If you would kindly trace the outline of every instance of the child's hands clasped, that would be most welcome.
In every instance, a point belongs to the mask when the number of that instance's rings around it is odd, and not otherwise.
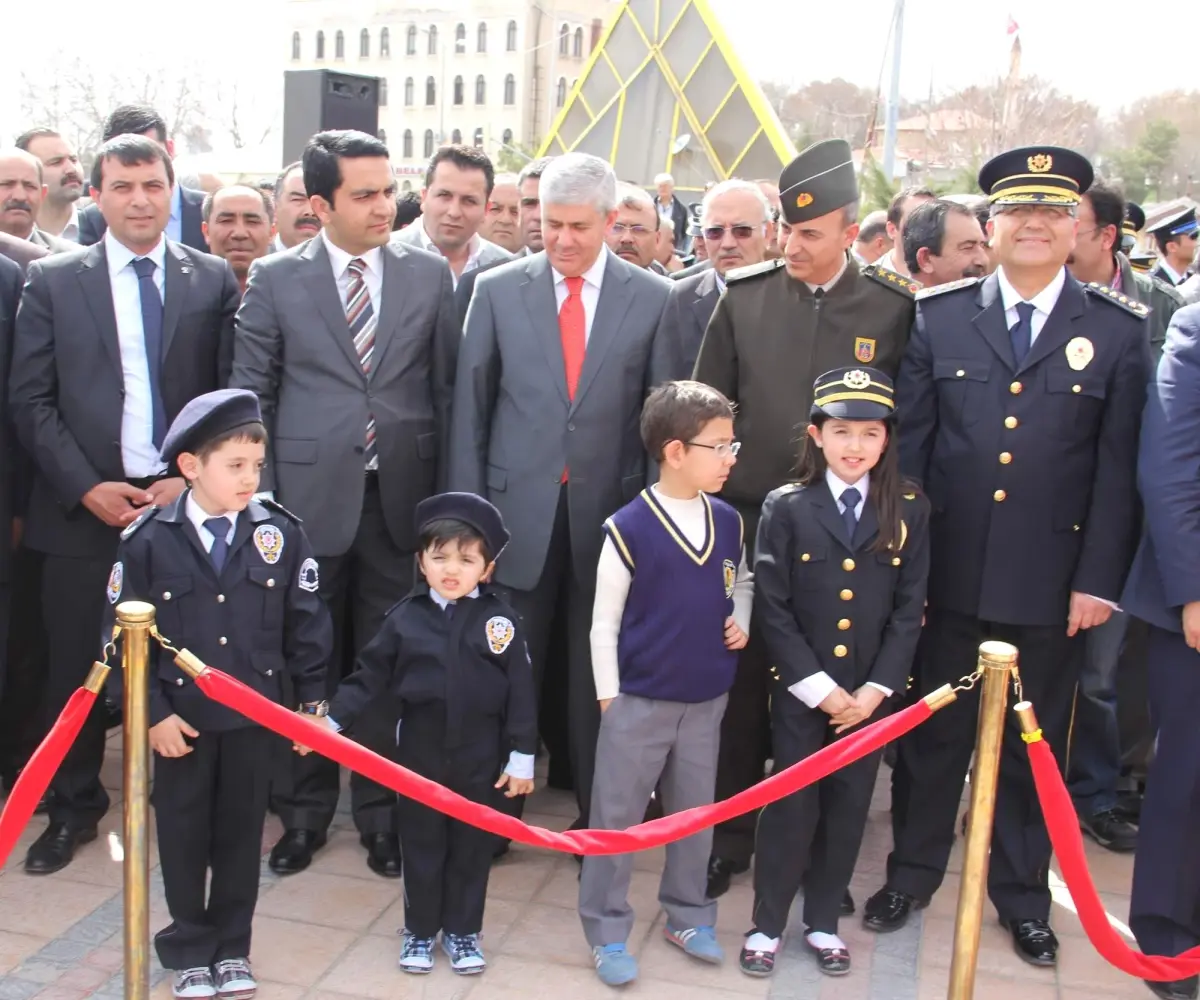
[[[149,729],[149,742],[152,749],[161,756],[169,758],[182,757],[192,752],[192,748],[186,741],[185,737],[197,738],[199,733],[178,715],[173,714]]]
[[[748,641],[748,636],[746,632],[741,629],[732,616],[725,620],[724,640],[726,648],[732,650],[739,650],[745,647]]]
[[[506,788],[504,794],[506,798],[513,798],[518,796],[531,794],[536,786],[534,780],[514,777],[505,771],[493,787],[497,789]]]
[[[839,686],[818,706],[831,716],[830,725],[837,727],[835,733],[840,734],[868,720],[880,706],[885,697],[882,691],[870,685],[863,685],[852,695]]]

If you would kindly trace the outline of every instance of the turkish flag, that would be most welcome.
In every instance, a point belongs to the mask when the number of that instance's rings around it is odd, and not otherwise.
[[[1019,31],[1019,26],[1011,14],[1008,16],[1007,34],[1011,35]]]

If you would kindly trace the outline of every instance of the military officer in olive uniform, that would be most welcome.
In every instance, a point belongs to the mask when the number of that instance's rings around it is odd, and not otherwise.
[[[1018,647],[1024,696],[1033,702],[1052,748],[1063,754],[1081,655],[1081,631],[1107,621],[1119,597],[1137,537],[1136,467],[1138,432],[1147,379],[1145,306],[1104,286],[1079,284],[1063,267],[1075,242],[1077,205],[1094,177],[1089,161],[1067,148],[1039,147],[1011,150],[984,164],[978,181],[992,203],[989,235],[1000,265],[993,275],[927,289],[918,296],[916,323],[897,382],[901,468],[922,483],[933,507],[928,607],[918,657],[918,696],[973,670],[980,641],[996,638]],[[893,812],[894,851],[889,859],[887,885],[866,904],[863,922],[874,931],[894,930],[931,898],[944,877],[975,733],[972,695],[901,740]],[[1055,964],[1058,944],[1048,922],[1051,900],[1046,877],[1051,850],[1022,740],[1012,724],[1006,731],[989,874],[989,893],[1020,957],[1035,965]]]
[[[726,288],[708,325],[695,366],[694,378],[718,389],[737,404],[736,432],[745,447],[721,495],[742,514],[747,538],[754,538],[762,504],[768,493],[794,477],[799,440],[809,418],[814,380],[822,373],[849,365],[871,365],[894,377],[912,325],[915,283],[875,264],[860,270],[848,254],[858,231],[858,186],[850,148],[844,140],[825,140],[806,149],[780,175],[782,213],[780,241],[784,257],[729,272]],[[769,751],[767,662],[761,636],[752,624],[750,643],[742,653],[723,723],[716,795],[721,800],[760,781]],[[709,883],[710,897],[726,891],[732,874],[747,870],[753,850],[755,814],[716,827]]]

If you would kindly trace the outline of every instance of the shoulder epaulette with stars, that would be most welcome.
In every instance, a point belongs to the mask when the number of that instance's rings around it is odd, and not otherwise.
[[[772,259],[755,264],[730,270],[724,277],[727,284],[775,272],[786,263],[783,259]]]
[[[1144,319],[1149,315],[1150,309],[1136,300],[1105,285],[1095,282],[1089,282],[1084,287],[1084,291],[1096,298],[1111,303],[1140,319]]]
[[[297,524],[302,524],[303,520],[273,499],[264,497],[256,501],[269,510],[280,514]]]
[[[910,298],[914,297],[920,288],[919,284],[889,269],[882,267],[877,264],[872,264],[862,269],[862,275],[878,283]]]
[[[984,279],[976,277],[970,277],[922,289],[915,294],[918,301],[949,292],[977,286]]]
[[[120,537],[122,541],[127,540],[131,537],[162,508],[158,505],[152,505],[145,509],[142,514],[122,531]]]

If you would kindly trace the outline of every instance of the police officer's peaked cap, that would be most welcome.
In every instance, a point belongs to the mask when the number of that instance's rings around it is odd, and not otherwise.
[[[814,397],[811,412],[812,417],[822,416],[841,420],[889,420],[895,415],[894,388],[892,379],[881,370],[870,367],[855,366],[832,370],[819,376],[814,383]]]
[[[782,213],[786,221],[793,225],[826,215],[859,199],[859,190],[850,145],[843,139],[827,139],[808,147],[795,158],[781,173],[779,184]]]
[[[1156,223],[1152,231],[1155,235],[1170,241],[1177,237],[1191,233],[1200,229],[1200,225],[1197,221],[1195,207],[1186,207],[1172,213],[1164,219]]]
[[[1093,167],[1086,157],[1071,149],[1053,146],[1029,146],[1003,152],[985,163],[979,172],[978,183],[992,205],[1009,206],[1041,204],[1071,208],[1078,204],[1094,179]]]
[[[1126,202],[1125,213],[1122,229],[1123,235],[1135,237],[1145,227],[1146,221],[1145,212],[1139,204],[1132,202]]]
[[[447,492],[427,498],[419,503],[416,510],[416,527],[419,535],[432,522],[440,520],[453,520],[463,522],[476,530],[483,538],[492,558],[496,558],[508,543],[510,536],[499,510],[487,500],[473,493],[459,492]]]
[[[235,428],[263,420],[257,395],[247,390],[235,389],[222,389],[200,395],[187,403],[172,423],[164,439],[161,458],[168,464],[174,462],[182,452],[196,452],[209,442]]]
[[[688,212],[689,215],[687,229],[687,234],[694,237],[702,236],[701,218],[702,212],[702,205],[698,203],[689,207]]]

